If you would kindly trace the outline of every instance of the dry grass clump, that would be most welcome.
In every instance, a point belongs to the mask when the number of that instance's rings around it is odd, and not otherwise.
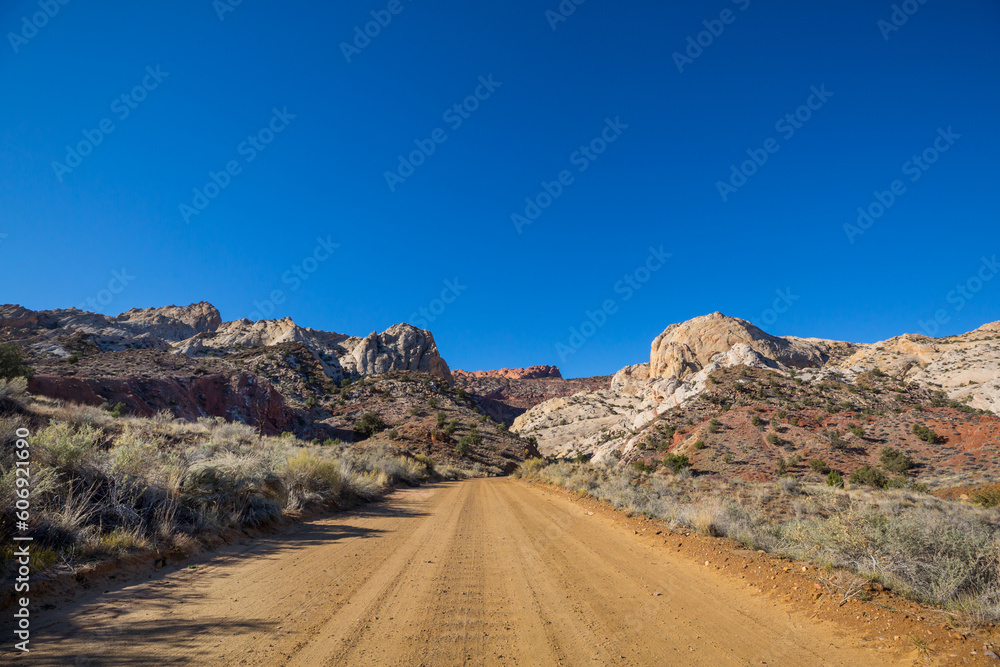
[[[524,462],[517,474],[590,495],[622,510],[667,521],[668,525],[693,530],[703,535],[727,537],[755,549],[846,569],[920,601],[964,613],[975,623],[1000,620],[1000,511],[947,501],[910,490],[841,490],[822,485],[808,485],[782,480],[776,483],[719,482],[682,475],[645,474],[626,469],[612,469],[585,464],[563,462],[547,465],[537,459]]]
[[[23,405],[27,397],[27,379],[23,377],[18,377],[10,379],[0,378],[0,407],[8,411],[17,411],[23,408]]]
[[[397,456],[386,448],[316,447],[290,436],[261,437],[253,427],[216,418],[204,418],[193,424],[162,413],[148,419],[135,417],[116,418],[100,408],[46,403],[31,407],[36,421],[48,416],[49,425],[34,429],[29,439],[32,465],[32,531],[40,564],[119,556],[142,549],[192,547],[199,537],[223,531],[265,527],[280,522],[287,512],[345,508],[358,502],[376,500],[397,484],[417,485],[437,474],[456,477],[465,476],[452,468],[435,471],[434,461]],[[0,418],[0,496],[12,498],[17,485],[14,470],[16,429],[28,425],[28,414]],[[0,507],[0,531],[13,533],[16,519],[12,502]],[[0,383],[0,395],[21,400],[17,380]]]

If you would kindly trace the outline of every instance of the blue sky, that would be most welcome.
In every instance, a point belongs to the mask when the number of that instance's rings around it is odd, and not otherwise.
[[[555,363],[569,376],[604,374],[648,359],[650,341],[669,324],[716,310],[753,321],[772,333],[871,341],[905,332],[954,334],[1000,318],[1000,279],[992,280],[1000,199],[1000,6],[991,0],[912,1],[894,17],[892,2],[766,3],[755,0],[667,3],[588,0],[563,17],[555,0],[500,3],[419,2],[269,3],[247,0],[225,12],[209,0],[163,4],[70,1],[63,5],[15,0],[0,7],[0,81],[6,102],[0,107],[0,259],[6,275],[0,300],[39,309],[87,304],[110,315],[135,307],[211,301],[228,320],[271,313],[307,326],[360,335],[406,320],[429,327],[452,368],[476,369]],[[857,228],[858,207],[877,213],[882,214]]]

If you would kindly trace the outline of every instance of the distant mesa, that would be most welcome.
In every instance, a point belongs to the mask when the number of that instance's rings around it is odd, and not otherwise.
[[[524,379],[563,378],[557,366],[549,365],[537,365],[524,368],[506,368],[495,370],[468,371],[458,370],[452,371],[455,377],[483,379],[488,378],[502,378],[519,380]]]

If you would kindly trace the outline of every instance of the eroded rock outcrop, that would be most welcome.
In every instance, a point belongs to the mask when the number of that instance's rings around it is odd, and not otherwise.
[[[125,324],[130,329],[138,334],[148,334],[169,341],[182,341],[198,334],[215,331],[222,323],[221,315],[215,307],[205,301],[183,307],[171,306],[142,309],[132,309],[113,318],[114,322]]]
[[[66,358],[78,353],[142,350],[169,351],[189,356],[225,356],[248,348],[273,346],[288,343],[303,343],[322,364],[326,374],[335,381],[362,375],[375,375],[394,370],[412,370],[426,372],[450,383],[453,379],[447,364],[441,357],[432,334],[407,324],[396,324],[381,332],[359,337],[301,327],[290,318],[254,321],[246,319],[223,322],[219,311],[206,301],[198,304],[131,310],[114,317],[75,309],[34,311],[15,305],[0,306],[0,328],[4,339],[17,340],[38,354]]]
[[[363,375],[377,375],[396,370],[405,370],[425,372],[452,383],[453,379],[447,364],[441,357],[432,334],[428,331],[420,329],[408,324],[396,324],[380,334],[373,332],[364,338],[352,351],[348,360],[342,360],[342,364],[350,371]],[[354,362],[352,367],[350,360]]]
[[[749,322],[716,312],[680,323],[670,325],[651,343],[650,372],[652,376],[665,378],[674,377],[682,378],[699,371],[707,365],[715,355],[727,352],[741,342],[764,358],[789,367],[802,368],[822,365],[829,359],[829,355],[818,342],[802,339],[771,336]]]
[[[875,344],[859,344],[810,338],[772,336],[743,320],[714,313],[670,326],[652,342],[649,362],[626,367],[615,374],[608,389],[581,393],[546,401],[531,408],[515,420],[511,430],[537,439],[541,453],[549,455],[591,454],[597,461],[607,460],[615,453],[627,456],[644,434],[644,429],[666,411],[684,405],[705,390],[709,374],[721,368],[744,366],[785,373],[797,368],[801,379],[808,382],[836,378],[850,382],[876,367],[902,380],[944,390],[948,399],[962,402],[973,408],[1000,412],[1000,323],[989,324],[967,334],[936,339],[908,334]]]

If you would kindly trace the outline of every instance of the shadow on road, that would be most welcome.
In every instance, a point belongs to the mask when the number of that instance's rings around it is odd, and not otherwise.
[[[115,665],[180,664],[177,660],[163,663],[163,655],[195,649],[202,634],[251,635],[272,632],[274,623],[247,619],[236,621],[221,617],[195,623],[178,617],[167,623],[125,618],[139,605],[158,616],[167,609],[182,611],[207,596],[198,582],[203,575],[215,582],[236,576],[228,565],[244,559],[267,560],[290,550],[333,544],[346,540],[378,537],[387,531],[356,524],[376,517],[410,521],[427,517],[427,513],[414,509],[412,496],[404,489],[380,500],[340,512],[311,517],[302,522],[284,526],[264,536],[229,544],[158,570],[144,571],[127,576],[92,582],[100,591],[85,592],[75,599],[49,600],[42,598],[32,601],[43,608],[33,618],[31,663],[42,665]],[[72,614],[87,607],[99,607],[99,612],[111,615],[96,628],[79,623]],[[183,661],[201,664],[218,662],[222,656],[191,653]],[[455,483],[443,482],[421,486],[417,492],[438,490]],[[0,632],[12,637],[13,626],[7,617],[0,620]],[[87,656],[74,654],[82,642],[95,645]]]

